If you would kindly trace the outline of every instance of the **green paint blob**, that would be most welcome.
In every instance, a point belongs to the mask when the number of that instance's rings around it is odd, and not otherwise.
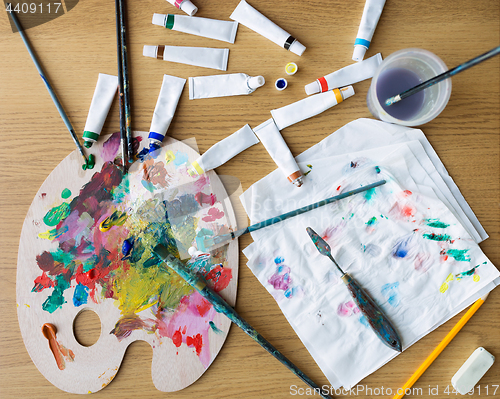
[[[62,204],[53,208],[44,216],[43,220],[46,225],[51,226],[55,226],[62,220],[66,218],[69,214],[71,209],[69,204],[65,202],[62,203]]]
[[[366,200],[368,201],[372,199],[375,194],[375,188],[370,188],[372,189],[366,190],[364,195]]]
[[[466,254],[469,250],[469,249],[462,250],[454,249],[448,249],[446,253],[454,258],[455,260],[460,261],[464,261],[469,262],[471,261],[470,256]]]
[[[372,217],[366,224],[366,225],[370,226],[374,225],[377,221],[377,218],[376,217]]]
[[[64,200],[65,199],[69,198],[71,195],[72,194],[70,190],[66,188],[62,191],[61,196]]]
[[[430,233],[427,233],[423,234],[423,236],[424,238],[435,241],[447,241],[451,239],[452,238],[448,235],[446,234],[438,234]]]
[[[47,311],[50,313],[52,313],[63,305],[66,301],[64,298],[64,291],[70,287],[70,283],[65,279],[63,275],[57,275],[56,278],[56,285],[53,292],[45,301],[42,305],[43,310]]]
[[[95,165],[95,156],[92,154],[90,154],[85,164],[82,165],[82,169],[85,170],[89,169],[93,169]]]
[[[224,332],[218,328],[214,323],[213,321],[209,321],[209,324],[211,328],[216,334],[220,334]]]
[[[449,227],[449,224],[447,224],[438,220],[439,219],[427,219],[426,221],[428,226],[436,228],[445,228]]]
[[[379,172],[380,174],[381,170],[379,166],[375,166],[375,170],[378,174]]]

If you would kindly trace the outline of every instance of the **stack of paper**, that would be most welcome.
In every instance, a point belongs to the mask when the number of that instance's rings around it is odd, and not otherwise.
[[[477,246],[487,235],[421,131],[367,119],[360,119],[345,126],[296,158],[303,172],[308,174],[301,189],[291,185],[278,170],[251,186],[240,198],[250,219],[254,223],[384,178],[387,184],[252,233],[255,242],[243,251],[254,274],[276,300],[285,316],[333,386],[350,388],[397,355],[377,338],[352,300],[333,263],[319,254],[306,232],[309,225],[328,242],[337,261],[378,303],[397,329],[405,349],[449,319],[500,283],[500,274]]]

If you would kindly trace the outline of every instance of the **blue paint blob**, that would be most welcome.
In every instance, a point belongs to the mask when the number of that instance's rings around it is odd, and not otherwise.
[[[392,253],[393,257],[400,258],[405,258],[408,254],[413,248],[413,234],[404,237],[398,240],[394,246],[392,250]]]
[[[218,328],[214,323],[213,321],[209,321],[209,324],[211,328],[216,334],[220,334],[224,332]]]
[[[88,287],[85,286],[79,283],[78,284],[75,289],[73,297],[73,303],[75,307],[77,307],[87,303],[88,295]]]
[[[284,90],[287,86],[287,81],[285,79],[281,78],[275,82],[275,87],[279,90]]]
[[[149,148],[145,147],[138,153],[137,152],[137,157],[139,158],[142,163],[146,157],[149,156]]]
[[[282,263],[284,262],[284,258],[282,257],[276,257],[274,260],[275,263],[278,264]]]
[[[134,241],[135,241],[133,237],[132,237],[125,240],[124,241],[122,245],[122,252],[125,257],[128,256],[133,248]]]
[[[154,142],[155,143],[150,143],[149,149],[149,153],[155,160],[160,153],[160,151],[157,151],[160,149],[160,145],[158,143]]]
[[[388,301],[391,306],[396,307],[398,306],[400,302],[399,293],[399,282],[395,282],[393,283],[389,283],[382,286],[381,292]]]
[[[174,166],[175,164],[176,169],[188,163],[189,159],[188,155],[185,153],[178,151],[175,154],[175,159],[173,160]]]

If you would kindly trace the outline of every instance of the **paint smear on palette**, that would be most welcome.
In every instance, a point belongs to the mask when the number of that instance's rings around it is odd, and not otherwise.
[[[209,212],[208,210],[208,215],[204,217],[203,218],[202,220],[206,222],[211,222],[221,218],[224,217],[224,212],[219,210],[216,208],[210,208]]]
[[[152,247],[162,243],[173,255],[186,254],[199,233],[215,234],[203,225],[200,214],[202,208],[195,198],[201,189],[210,185],[206,176],[202,185],[193,183],[193,194],[183,192],[166,201],[156,198],[135,200],[131,207],[130,179],[135,176],[138,182],[146,182],[148,191],[169,187],[170,179],[163,161],[156,161],[146,155],[137,175],[123,174],[122,168],[111,161],[104,164],[79,191],[79,195],[50,209],[44,219],[50,229],[38,237],[51,241],[50,249],[36,255],[36,261],[41,273],[35,278],[32,293],[47,296],[42,305],[42,310],[53,313],[65,306],[79,307],[91,302],[99,303],[107,299],[113,300],[122,313],[111,332],[119,341],[129,337],[136,330],[141,330],[178,341],[180,331],[180,343],[193,348],[205,368],[211,361],[208,333],[216,311],[179,276],[159,265],[159,261],[152,253]],[[232,270],[226,266],[226,251],[222,250],[211,256],[200,257],[186,263],[187,267],[203,275],[209,285],[216,291],[224,290],[232,279]],[[113,134],[104,145],[105,156],[110,160],[118,151],[119,134]],[[217,208],[208,215],[221,217]],[[72,301],[67,301],[67,292],[72,293]]]
[[[441,293],[445,293],[449,288],[449,283],[452,281],[460,281],[467,278],[472,277],[472,278],[474,282],[478,282],[480,281],[480,277],[478,273],[477,274],[477,269],[482,265],[487,264],[487,262],[483,262],[482,264],[478,265],[477,265],[471,269],[457,274],[450,273],[445,281],[440,287],[440,291]]]
[[[60,370],[64,370],[66,367],[66,361],[72,362],[75,358],[73,351],[69,350],[56,339],[56,331],[53,325],[49,324],[45,324],[42,328],[42,332],[45,337],[48,341],[50,349],[54,356],[57,365]]]
[[[175,153],[175,157],[173,161],[173,162],[176,168],[176,169],[187,164],[185,163],[188,163],[188,156],[187,154],[180,151],[178,151]]]

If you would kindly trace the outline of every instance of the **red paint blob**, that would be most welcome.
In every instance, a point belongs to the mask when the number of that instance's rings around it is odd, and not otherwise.
[[[196,336],[190,337],[188,336],[186,339],[186,344],[190,347],[195,347],[196,351],[196,354],[199,356],[201,352],[203,346],[203,342],[201,334],[197,334]]]
[[[232,278],[232,270],[228,268],[224,268],[222,265],[218,265],[205,276],[207,281],[216,293],[220,291],[227,287]]]
[[[172,341],[176,347],[180,347],[182,343],[182,335],[179,327],[179,330],[175,331],[172,337]]]
[[[211,304],[207,301],[204,299],[202,299],[202,303],[201,304],[196,306],[199,313],[202,317],[210,310],[211,306]]]

